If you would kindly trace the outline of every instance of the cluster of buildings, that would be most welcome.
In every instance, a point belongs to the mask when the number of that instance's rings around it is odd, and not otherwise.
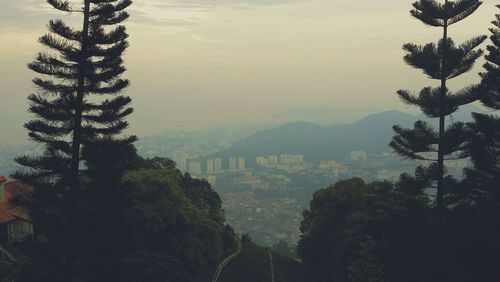
[[[256,198],[251,190],[244,192],[232,192],[223,194],[224,207],[228,220],[238,233],[250,233],[255,242],[269,246],[274,244],[277,240],[283,240],[296,243],[301,235],[299,228],[302,217],[301,211],[306,208],[298,200],[291,197],[274,196],[270,196],[262,198]]]
[[[275,167],[279,165],[293,165],[300,164],[304,163],[304,156],[302,155],[282,154],[280,155],[271,155],[266,157],[264,156],[260,156],[256,158],[257,165],[261,167]]]
[[[357,150],[355,151],[351,151],[349,155],[349,159],[352,161],[357,161],[366,160],[368,159],[368,155],[366,151],[364,150]]]
[[[187,163],[188,154],[186,152],[182,151],[176,151],[174,155],[174,160],[176,163],[178,169],[182,171],[186,171],[188,167],[187,165],[188,161]]]
[[[280,155],[260,156],[256,158],[256,162],[258,167],[265,168],[269,168],[281,170],[288,173],[294,173],[304,171],[307,167],[304,161],[304,156],[297,154],[282,154]]]
[[[204,168],[201,161],[191,161],[187,160],[185,161],[188,165],[187,170],[191,175],[199,176],[205,173],[208,175],[220,173],[225,172],[231,172],[244,171],[247,169],[246,164],[246,158],[241,156],[239,157],[229,157],[227,160],[227,164],[225,167],[222,158],[212,159],[206,160],[206,165]],[[181,170],[186,170],[184,166],[177,166]],[[180,162],[183,164],[185,162]]]
[[[304,160],[304,155],[300,154],[281,154],[279,155],[260,156],[256,158],[256,168],[271,169],[276,169],[288,173],[295,173],[302,172],[308,169],[313,169],[319,172],[323,172],[331,176],[337,177],[340,175],[348,173],[348,167],[339,163],[334,160],[329,160],[321,161],[319,165],[308,164]],[[228,172],[243,172],[247,170],[246,158],[242,156],[236,157],[230,157],[224,160],[220,158],[206,160],[206,164],[202,162],[188,159],[188,154],[183,151],[179,151],[175,153],[174,158],[178,168],[182,171],[186,171],[195,176],[201,176],[205,174],[210,183],[216,183],[216,177],[213,175]],[[349,152],[348,159],[352,161],[359,161],[368,159],[367,151],[361,150]]]
[[[334,177],[339,177],[339,175],[345,174],[349,172],[349,170],[347,166],[338,163],[334,160],[327,160],[325,161],[321,161],[318,167],[319,167],[320,170],[325,172],[329,175],[330,175]]]

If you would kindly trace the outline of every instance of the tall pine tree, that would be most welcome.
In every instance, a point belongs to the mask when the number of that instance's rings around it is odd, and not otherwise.
[[[470,124],[472,131],[470,146],[470,155],[475,168],[466,171],[470,188],[472,198],[477,199],[486,199],[500,204],[500,116],[473,113],[474,122]],[[500,16],[498,13],[495,20],[491,23],[495,26],[490,29],[491,34],[490,38],[492,44],[487,47],[488,54],[485,57],[487,61],[484,66],[485,72],[481,74],[482,80],[479,90],[481,102],[487,107],[494,111],[500,110]],[[496,8],[500,8],[499,4]]]
[[[26,156],[18,158],[17,162],[26,168],[12,175],[35,186],[32,210],[39,230],[47,236],[48,240],[65,242],[64,255],[70,277],[75,256],[74,245],[75,216],[78,203],[82,157],[81,147],[91,140],[104,135],[121,143],[133,143],[136,137],[124,137],[120,134],[129,124],[123,119],[134,111],[129,105],[132,99],[120,93],[129,85],[129,81],[120,77],[125,71],[122,56],[128,46],[126,29],[121,23],[129,17],[125,9],[131,4],[131,0],[83,0],[81,7],[75,8],[68,0],[46,0],[52,7],[63,12],[81,16],[82,29],[74,29],[61,20],[51,20],[48,25],[49,33],[40,38],[39,42],[48,48],[51,52],[40,52],[32,63],[27,67],[40,75],[33,80],[37,92],[29,96],[30,104],[29,110],[35,118],[25,124],[31,139],[43,146],[43,153],[36,156]],[[65,227],[63,232],[57,222],[55,210],[59,211],[61,225]]]
[[[411,43],[405,44],[403,48],[407,53],[404,59],[406,63],[415,68],[421,69],[428,77],[440,82],[439,87],[427,87],[422,89],[417,96],[403,89],[397,92],[403,102],[412,105],[418,106],[425,115],[439,120],[439,126],[437,130],[425,121],[417,121],[412,129],[405,129],[399,126],[394,126],[395,135],[390,145],[400,155],[413,159],[430,161],[434,164],[424,170],[427,177],[437,183],[436,204],[439,212],[444,209],[445,180],[444,161],[466,157],[466,143],[465,124],[458,122],[446,126],[446,117],[452,114],[461,106],[477,100],[477,95],[473,87],[467,87],[459,91],[453,92],[448,89],[447,81],[459,76],[472,68],[476,59],[482,55],[482,51],[475,49],[487,38],[483,36],[476,37],[457,46],[448,35],[448,30],[450,26],[466,18],[479,8],[482,2],[477,0],[463,0],[438,2],[434,0],[419,0],[413,4],[411,15],[427,25],[442,28],[442,38],[437,44],[431,43],[421,46]]]

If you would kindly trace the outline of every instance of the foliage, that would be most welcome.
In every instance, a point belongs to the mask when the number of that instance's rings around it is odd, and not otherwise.
[[[406,129],[397,125],[393,127],[395,134],[390,145],[399,155],[412,159],[425,160],[433,162],[431,166],[420,169],[425,180],[430,186],[437,181],[437,189],[436,202],[438,210],[442,211],[445,206],[445,194],[451,190],[450,186],[445,185],[445,172],[444,161],[467,157],[467,142],[468,138],[465,124],[460,122],[451,123],[447,128],[445,122],[447,117],[456,111],[461,106],[478,100],[477,86],[466,87],[453,93],[447,86],[447,82],[470,70],[478,58],[482,55],[482,51],[476,49],[487,37],[479,36],[457,45],[448,35],[448,30],[450,26],[470,16],[483,2],[476,0],[446,1],[442,4],[434,0],[419,0],[413,4],[412,16],[420,20],[425,24],[442,29],[442,38],[437,44],[431,43],[421,46],[411,43],[405,44],[403,48],[407,53],[404,59],[407,64],[415,68],[420,69],[430,78],[440,81],[440,87],[424,87],[417,96],[406,90],[399,90],[398,95],[404,103],[411,105],[418,106],[424,114],[431,118],[439,118],[439,129],[435,129],[427,122],[420,120],[415,123],[413,129]]]
[[[206,211],[211,217],[214,221],[221,225],[224,223],[224,215],[222,209],[222,202],[218,194],[212,189],[210,185],[206,180],[202,180],[193,178],[187,173],[182,179],[181,186],[187,198],[189,198],[194,205],[201,209]]]
[[[185,269],[185,265],[174,256],[150,253],[148,252],[140,252],[129,255],[128,257],[118,260],[114,266],[114,273],[113,280],[117,281],[128,282],[148,281],[155,282],[186,282],[193,281],[194,277]]]
[[[121,23],[128,18],[128,13],[123,11],[131,4],[131,0],[109,1],[86,0],[81,10],[73,9],[67,1],[52,0],[48,1],[54,8],[68,12],[78,12],[83,14],[84,30],[75,30],[61,20],[51,20],[48,25],[49,33],[40,38],[38,41],[53,52],[40,52],[28,67],[41,76],[32,80],[38,91],[28,97],[31,103],[29,111],[37,117],[24,125],[30,131],[29,135],[34,141],[44,145],[45,151],[41,156],[26,156],[17,159],[18,163],[32,170],[19,171],[15,177],[26,181],[54,183],[71,176],[75,168],[74,161],[79,161],[75,169],[79,169],[80,145],[98,136],[113,136],[121,133],[129,124],[123,119],[134,111],[128,106],[132,99],[120,93],[129,85],[129,81],[120,77],[125,71],[121,57],[128,46],[128,35]],[[129,143],[134,141],[135,137],[119,139],[120,142]],[[72,184],[68,179],[65,184]]]
[[[359,178],[352,179],[338,182],[334,185],[320,190],[315,193],[309,210],[304,211],[304,219],[301,225],[302,234],[298,247],[298,253],[312,278],[312,281],[355,281],[369,276],[377,282],[383,272],[385,278],[393,276],[397,277],[402,274],[418,277],[420,271],[417,263],[422,255],[421,243],[415,241],[414,237],[425,224],[427,208],[426,200],[420,197],[412,198],[401,192],[394,189],[390,183],[382,183],[376,182],[367,185]],[[391,261],[391,258],[397,257],[404,253],[407,261],[397,260]]]
[[[467,196],[476,201],[480,201],[489,200],[494,203],[500,204],[500,116],[473,113],[474,122],[469,124],[471,131],[469,152],[475,167],[466,171],[467,175],[467,179],[464,184],[465,188],[468,192]],[[490,29],[491,34],[490,38],[492,44],[487,47],[488,53],[485,57],[487,61],[484,67],[486,72],[481,74],[482,80],[480,91],[481,102],[487,107],[495,111],[500,110],[500,15],[496,14],[496,20],[491,23],[495,26]]]
[[[86,196],[84,205],[86,214],[82,214],[83,225],[80,231],[79,242],[83,242],[81,251],[88,271],[92,272],[96,280],[103,281],[113,280],[120,275],[118,268],[110,267],[110,263],[116,263],[122,267],[137,267],[129,269],[131,278],[149,271],[153,272],[144,276],[140,281],[165,281],[157,277],[171,277],[172,281],[189,281],[188,274],[201,279],[208,277],[224,254],[224,244],[231,244],[234,240],[225,235],[226,230],[223,225],[224,220],[219,197],[205,181],[195,181],[188,175],[183,175],[173,166],[156,166],[156,163],[174,163],[166,159],[144,160],[137,156],[134,148],[131,154],[120,154],[134,156],[124,163],[129,163],[133,170],[124,171],[120,181],[113,183],[107,181],[107,175],[102,173],[92,174],[93,170],[106,169],[101,162],[89,164],[89,187],[83,192]],[[146,268],[147,262],[156,258],[158,262]],[[216,200],[203,202],[209,194]],[[176,269],[170,276],[162,275]],[[146,168],[137,167],[138,164],[144,164]],[[204,203],[203,207],[199,206],[200,201]],[[131,150],[126,147],[123,151]]]
[[[125,9],[132,4],[131,0],[84,0],[80,8],[74,8],[68,0],[47,0],[52,7],[65,13],[82,15],[82,30],[76,30],[61,20],[50,20],[48,26],[49,33],[40,37],[39,42],[49,50],[38,53],[34,61],[28,64],[28,68],[39,75],[33,80],[37,92],[28,97],[30,102],[29,111],[35,117],[24,125],[29,132],[29,137],[43,147],[43,154],[22,156],[15,160],[24,168],[14,173],[14,177],[34,186],[35,190],[30,201],[26,203],[30,209],[38,229],[46,238],[50,247],[52,257],[66,273],[65,281],[74,279],[76,251],[75,235],[76,231],[76,216],[80,194],[81,161],[86,159],[81,155],[82,144],[87,144],[98,138],[105,137],[119,145],[132,143],[137,139],[133,136],[127,137],[121,134],[128,124],[125,118],[134,111],[130,106],[131,99],[121,93],[129,86],[129,80],[121,78],[126,69],[121,58],[128,46],[126,28],[121,24],[129,17]],[[111,166],[107,171],[115,173]]]
[[[479,209],[463,204],[457,206],[440,217],[435,217],[435,211],[428,206],[427,198],[407,192],[412,190],[403,187],[408,182],[400,182],[397,186],[384,182],[365,183],[360,179],[354,178],[349,180],[341,181],[327,188],[316,191],[309,210],[304,211],[304,219],[301,225],[302,234],[298,247],[298,252],[312,281],[336,281],[340,282],[367,281],[411,281],[420,282],[443,281],[496,281],[497,269],[496,265],[500,260],[500,245],[497,239],[500,234],[500,225],[495,218],[495,209]]]
[[[146,160],[138,156],[134,146],[106,138],[97,138],[85,145],[82,151],[87,169],[82,180],[82,188],[78,201],[78,212],[75,220],[77,224],[75,240],[78,244],[76,260],[78,264],[77,276],[84,281],[115,281],[119,276],[122,281],[205,281],[212,275],[216,265],[228,251],[233,252],[236,244],[233,229],[225,224],[220,199],[207,182],[193,179],[188,175],[184,175],[172,165],[166,166],[157,166],[157,164],[174,164],[171,160],[158,158]],[[49,246],[36,252],[36,266],[33,275],[38,278],[43,274],[51,281],[57,281],[57,263],[45,263],[56,259],[57,253],[53,253],[49,240]],[[54,226],[49,232],[57,233]]]
[[[288,242],[287,242],[283,240],[278,240],[272,247],[271,245],[271,250],[276,253],[284,257],[292,258],[296,257],[295,250],[295,248],[290,246],[289,246]]]

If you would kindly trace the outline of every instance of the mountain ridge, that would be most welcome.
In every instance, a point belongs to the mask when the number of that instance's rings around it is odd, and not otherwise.
[[[422,115],[415,115],[397,110],[391,110],[370,114],[352,123],[342,123],[327,125],[321,125],[306,121],[297,121],[288,123],[272,128],[259,131],[242,140],[235,142],[232,147],[198,159],[203,165],[207,159],[221,158],[227,167],[227,158],[242,156],[246,158],[248,167],[254,167],[256,163],[256,157],[261,156],[288,154],[303,154],[306,162],[315,162],[332,159],[342,161],[349,155],[350,151],[359,150],[365,150],[370,153],[380,154],[391,150],[389,146],[393,133],[392,128],[395,124],[404,127],[412,127],[417,120],[424,120],[433,125],[435,121]],[[483,112],[480,107],[471,106],[463,109],[451,118],[455,120],[471,121],[470,112]]]

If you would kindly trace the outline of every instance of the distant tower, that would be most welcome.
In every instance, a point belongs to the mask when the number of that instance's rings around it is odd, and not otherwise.
[[[212,187],[215,187],[216,183],[216,179],[217,179],[215,175],[210,175],[207,180]]]
[[[236,170],[237,168],[237,161],[235,157],[230,157],[229,160],[229,170],[232,171]]]
[[[214,168],[215,172],[222,172],[222,160],[219,158],[218,158],[214,160]]]
[[[182,171],[186,171],[187,169],[187,157],[188,155],[183,151],[177,151],[174,156],[174,159],[177,165],[177,168]]]
[[[272,155],[268,157],[269,161],[270,166],[271,165],[275,165],[279,163],[278,162],[279,159],[277,155]]]
[[[199,162],[194,162],[190,161],[189,164],[189,172],[190,174],[199,176],[201,173],[201,163]]]
[[[214,160],[210,160],[212,159],[208,160],[207,161],[207,173],[213,173],[214,171]]]
[[[238,169],[241,170],[245,170],[246,168],[245,161],[245,157],[238,157]]]

